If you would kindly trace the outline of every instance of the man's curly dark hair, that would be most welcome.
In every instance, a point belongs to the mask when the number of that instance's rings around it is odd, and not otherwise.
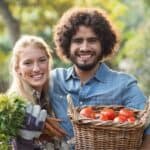
[[[105,12],[100,9],[92,8],[71,8],[73,9],[69,9],[66,13],[65,12],[58,23],[55,28],[54,35],[54,40],[56,48],[57,55],[62,59],[65,58],[69,59],[70,49],[70,44],[73,36],[76,32],[80,25],[83,25],[87,27],[91,27],[94,32],[98,37],[102,47],[102,56],[100,59],[108,58],[110,56],[114,54],[116,50],[116,46],[118,45],[118,41],[119,41],[118,35],[116,31],[113,27],[113,25],[106,14],[105,13]]]

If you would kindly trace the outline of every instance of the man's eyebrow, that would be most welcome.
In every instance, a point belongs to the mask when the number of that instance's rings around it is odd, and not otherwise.
[[[70,40],[73,41],[80,40],[84,40],[84,38],[80,37],[74,37]]]
[[[71,39],[83,39],[83,37],[74,37]]]

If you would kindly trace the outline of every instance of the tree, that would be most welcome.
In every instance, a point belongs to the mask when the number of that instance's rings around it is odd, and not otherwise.
[[[6,1],[2,0],[0,0],[0,7],[1,15],[3,19],[8,30],[9,34],[11,40],[9,40],[13,42],[11,43],[14,44],[16,40],[17,40],[20,35],[20,24],[18,20],[13,16],[8,6],[8,3]]]
[[[150,77],[149,79],[150,73],[149,67],[150,61],[150,54],[149,50],[150,46],[149,40],[150,42],[150,37],[149,33],[150,29],[150,21],[149,23],[150,14],[148,3],[144,3],[144,5],[142,1],[136,2],[136,6],[134,1],[132,5],[130,0],[129,4],[133,11],[128,15],[126,22],[128,22],[128,27],[127,25],[124,33],[126,33],[125,36],[124,41],[122,46],[122,50],[120,54],[117,58],[117,64],[119,64],[120,68],[126,70],[124,71],[130,72],[136,76],[139,82],[141,87],[144,91],[146,95],[150,95],[150,90],[149,92],[150,86]],[[137,15],[132,15],[133,13]]]

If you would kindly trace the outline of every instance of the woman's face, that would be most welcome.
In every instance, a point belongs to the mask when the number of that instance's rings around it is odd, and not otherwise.
[[[42,90],[43,86],[47,81],[49,73],[49,61],[47,56],[44,50],[41,49],[34,46],[28,46],[26,47],[21,49],[21,53],[19,55],[19,61],[18,68],[16,70],[20,76],[22,80],[23,80],[32,87],[37,90],[40,91]]]

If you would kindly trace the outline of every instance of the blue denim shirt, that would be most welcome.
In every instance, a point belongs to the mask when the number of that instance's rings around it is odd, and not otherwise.
[[[67,68],[69,69],[61,68],[53,69],[51,79],[50,98],[53,109],[55,113],[58,118],[61,118],[62,121],[61,126],[66,130],[68,134],[70,139],[73,135],[73,131],[71,123],[67,115],[67,103],[66,96],[68,93],[72,95],[74,105],[76,106],[91,105],[113,105],[111,104],[123,105],[127,107],[135,108],[139,109],[143,109],[145,105],[146,99],[146,98],[141,91],[137,85],[137,82],[135,78],[127,74],[121,72],[117,72],[110,69],[106,64],[102,63],[99,67],[95,75],[87,82],[83,85],[81,85],[80,80],[80,79],[75,75],[73,67]]]

